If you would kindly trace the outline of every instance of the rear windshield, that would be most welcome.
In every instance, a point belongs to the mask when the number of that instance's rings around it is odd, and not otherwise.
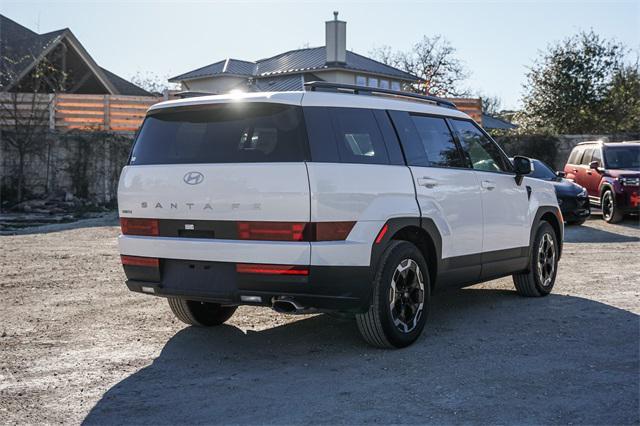
[[[130,159],[130,165],[171,164],[271,162],[292,162],[305,161],[306,143],[306,135],[301,108],[296,106],[260,103],[233,103],[221,105],[208,105],[204,107],[179,109],[150,114],[145,120],[136,139]]]

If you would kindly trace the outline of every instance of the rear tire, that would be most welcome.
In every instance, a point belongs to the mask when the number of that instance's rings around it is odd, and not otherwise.
[[[356,320],[359,331],[366,342],[373,346],[383,348],[401,348],[412,344],[421,334],[426,323],[430,299],[430,283],[427,263],[418,248],[410,242],[402,241],[393,241],[384,252],[379,262],[373,283],[372,303],[367,312],[356,315]]]
[[[617,207],[615,201],[615,196],[611,190],[607,190],[602,194],[601,201],[601,207],[604,220],[608,223],[617,223],[623,220],[624,215]]]
[[[517,291],[520,295],[528,297],[539,297],[548,295],[553,288],[557,272],[558,254],[559,247],[556,234],[552,226],[548,222],[544,221],[538,226],[531,249],[529,270],[521,273],[513,274],[513,281]]]
[[[234,306],[224,306],[214,303],[194,301],[178,298],[168,298],[169,305],[176,318],[185,323],[191,325],[208,327],[220,325],[227,321],[234,313],[238,307]]]

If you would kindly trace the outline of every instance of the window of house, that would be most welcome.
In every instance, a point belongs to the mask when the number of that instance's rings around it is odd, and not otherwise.
[[[510,162],[497,145],[486,136],[474,123],[469,121],[456,119],[451,121],[459,136],[464,153],[470,162],[473,169],[477,170],[495,172],[504,172],[513,170]]]
[[[387,80],[380,80],[379,84],[379,88],[384,89],[389,89],[389,81]]]
[[[367,85],[367,81],[366,77],[361,75],[357,75],[356,78],[356,85],[362,86],[366,86]]]
[[[428,164],[435,167],[465,167],[465,164],[452,135],[444,119],[433,117],[411,115],[411,118],[421,139],[424,150],[427,156]]]
[[[376,78],[369,78],[368,81],[368,85],[369,87],[373,87],[377,88],[378,86],[378,79]]]
[[[391,89],[394,90],[399,91],[401,90],[401,86],[399,82],[397,81],[392,81],[391,84]]]

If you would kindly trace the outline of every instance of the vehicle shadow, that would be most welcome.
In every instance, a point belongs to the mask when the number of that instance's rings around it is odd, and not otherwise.
[[[637,424],[639,420],[639,315],[586,299],[553,294],[545,298],[521,298],[511,291],[468,289],[437,294],[426,333],[412,346],[401,350],[381,350],[368,347],[360,339],[354,322],[321,315],[262,331],[245,333],[230,325],[210,329],[184,328],[169,340],[153,363],[128,377],[108,390],[85,418],[85,424],[189,424],[196,423],[255,424],[470,423],[582,423]]]
[[[611,229],[611,231],[599,229],[588,226],[565,226],[564,243],[615,243],[636,242],[640,241],[640,237],[637,236],[614,232],[619,224],[614,225],[608,225],[607,229]]]

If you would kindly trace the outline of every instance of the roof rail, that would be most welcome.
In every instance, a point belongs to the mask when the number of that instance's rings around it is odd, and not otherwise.
[[[395,98],[401,98],[426,102],[453,109],[457,109],[455,103],[438,97],[394,90],[369,87],[348,84],[334,83],[323,81],[314,81],[304,83],[305,89],[311,91],[328,91],[379,96],[383,96]]]

